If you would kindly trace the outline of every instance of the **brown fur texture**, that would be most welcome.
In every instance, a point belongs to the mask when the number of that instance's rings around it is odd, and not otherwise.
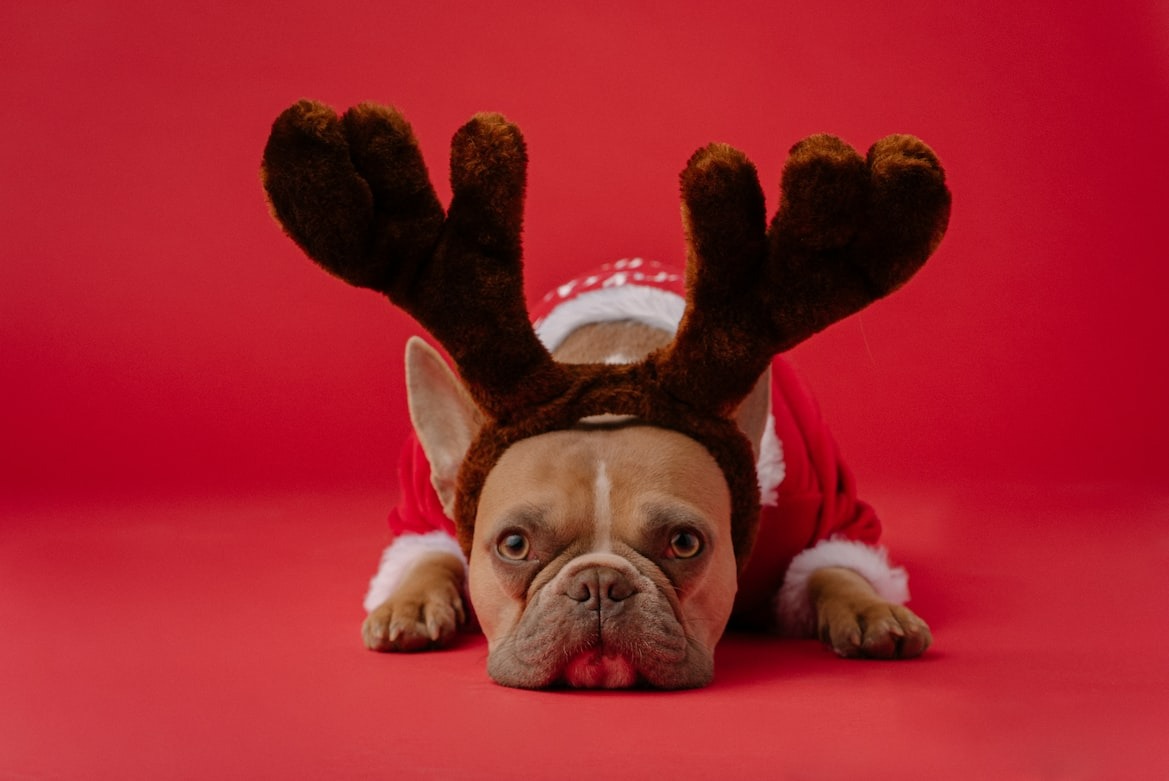
[[[914,658],[921,655],[932,644],[932,635],[928,626],[909,609],[889,602],[877,595],[870,583],[857,573],[847,568],[828,567],[815,571],[808,580],[809,595],[816,612],[816,629],[818,636],[840,656],[883,659]]]
[[[556,347],[554,357],[562,363],[600,363],[616,352],[623,356],[643,356],[668,345],[673,335],[656,327],[630,320],[615,321],[585,324],[575,329]],[[597,345],[609,346],[608,350],[598,353]]]
[[[454,554],[435,552],[417,560],[390,598],[369,613],[362,626],[363,639],[367,648],[380,651],[417,651],[446,644],[467,618],[463,602],[464,564]]]
[[[815,135],[794,146],[783,171],[781,204],[769,227],[756,169],[740,151],[717,143],[696,151],[681,175],[682,207],[687,249],[687,306],[675,340],[637,364],[619,365],[558,363],[545,351],[530,326],[523,295],[521,234],[527,158],[520,130],[498,114],[478,114],[455,134],[451,147],[452,201],[444,216],[409,124],[397,110],[366,102],[339,116],[324,105],[304,99],[284,112],[275,122],[263,158],[262,175],[272,212],[287,232],[320,266],[350,283],[382,292],[416,319],[446,348],[487,421],[468,453],[459,476],[455,522],[461,544],[469,552],[479,496],[488,473],[507,447],[524,438],[570,427],[585,417],[602,414],[631,415],[692,437],[708,449],[722,469],[731,491],[733,543],[739,566],[744,566],[753,543],[759,499],[751,447],[732,417],[774,355],[900,287],[938,246],[948,221],[950,198],[941,166],[931,150],[912,136],[890,136],[874,144],[865,159],[834,136]]]

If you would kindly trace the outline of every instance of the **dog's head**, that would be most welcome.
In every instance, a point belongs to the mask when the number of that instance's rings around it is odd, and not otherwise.
[[[643,679],[662,686],[694,685],[709,679],[709,654],[726,618],[701,626],[700,604],[721,617],[735,591],[726,560],[744,567],[754,538],[759,503],[751,446],[733,418],[774,355],[897,288],[912,276],[942,240],[951,201],[937,157],[915,137],[893,135],[874,144],[865,158],[833,136],[814,136],[794,146],[783,173],[781,205],[769,225],[755,168],[741,152],[717,143],[695,152],[680,177],[687,262],[685,311],[674,340],[632,365],[566,364],[554,360],[530,328],[523,294],[521,248],[527,153],[518,129],[497,114],[478,115],[457,132],[451,145],[451,204],[440,205],[411,129],[398,111],[367,103],[338,116],[320,103],[301,101],[276,119],[264,153],[262,177],[273,213],[293,239],[325,269],[352,284],[380,291],[421,323],[454,359],[477,419],[454,480],[452,513],[476,583],[490,567],[504,597],[471,592],[492,645],[490,667],[498,679],[519,685],[543,685],[566,675],[571,682],[617,685]],[[553,639],[569,658],[565,673],[522,669],[542,657],[529,646]],[[545,478],[554,467],[582,486],[554,502],[547,497]],[[582,613],[618,627],[612,645],[587,642],[601,635],[571,617]],[[601,415],[632,417],[610,431],[589,430]],[[665,464],[695,464],[705,459],[701,477]],[[659,508],[643,497],[659,492]]]
[[[629,418],[604,417],[580,422],[576,427],[522,439],[506,450],[487,476],[479,499],[470,558],[469,591],[476,615],[489,643],[489,673],[499,683],[526,688],[562,684],[580,687],[619,687],[642,684],[665,688],[696,687],[710,682],[714,649],[732,612],[738,570],[732,537],[730,491],[721,469],[709,452],[692,438]],[[447,514],[454,517],[458,468],[482,424],[482,415],[436,350],[416,337],[407,344],[407,385],[412,422],[432,468],[431,480]],[[739,426],[757,447],[768,415],[769,385],[765,376],[735,415]]]

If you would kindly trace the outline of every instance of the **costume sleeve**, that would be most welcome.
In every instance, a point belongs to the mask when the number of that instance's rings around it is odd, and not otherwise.
[[[466,566],[466,559],[454,536],[454,524],[444,513],[430,479],[430,466],[416,436],[412,433],[403,444],[398,465],[399,501],[391,511],[388,520],[393,539],[391,543],[383,552],[377,573],[371,580],[363,605],[367,612],[372,611],[388,599],[409,570],[421,558],[432,553],[441,552],[456,556]]]
[[[442,531],[453,537],[455,533],[454,523],[446,516],[431,481],[430,465],[416,435],[412,432],[403,444],[398,465],[398,477],[400,496],[398,503],[390,512],[388,520],[391,532],[396,538],[404,534],[424,534],[435,531]]]
[[[792,559],[776,599],[776,612],[781,627],[789,634],[808,635],[815,630],[815,615],[808,596],[808,580],[816,570],[827,567],[842,567],[851,569],[867,579],[882,598],[901,605],[909,599],[906,570],[890,564],[886,551],[878,545],[881,533],[881,523],[872,507],[858,498],[855,480],[851,471],[844,462],[812,396],[787,363],[777,363],[773,368],[778,392],[782,392],[804,450],[804,474],[793,474],[790,465],[788,478],[803,484],[805,492],[818,492],[821,498],[819,512],[805,548]]]
[[[817,451],[814,456],[815,467],[820,474],[824,488],[824,500],[816,536],[817,541],[834,538],[843,539],[874,545],[878,543],[882,531],[881,522],[872,507],[858,497],[855,478],[841,457],[838,446],[826,427],[821,424],[815,446]]]
[[[846,464],[811,392],[787,362],[778,358],[773,364],[773,407],[777,428],[783,442],[787,471],[780,493],[792,496],[819,496],[819,509],[803,543],[807,547],[821,540],[837,537],[874,544],[879,541],[881,530],[880,520],[869,505],[858,498],[855,480],[851,471]]]

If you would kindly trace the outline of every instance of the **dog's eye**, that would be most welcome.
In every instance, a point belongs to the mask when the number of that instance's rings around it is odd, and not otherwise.
[[[526,558],[530,550],[530,544],[527,538],[524,534],[517,532],[510,532],[502,535],[497,544],[497,550],[501,557],[510,561],[521,561]]]
[[[689,529],[676,532],[670,537],[669,556],[676,559],[691,559],[698,555],[703,549],[703,541],[700,535]]]

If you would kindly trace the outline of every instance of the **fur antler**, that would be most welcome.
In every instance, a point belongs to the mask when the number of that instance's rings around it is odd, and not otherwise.
[[[329,107],[304,99],[282,113],[274,124],[263,158],[262,177],[273,213],[291,237],[324,269],[354,285],[382,292],[425,327],[451,353],[477,403],[493,418],[505,419],[564,391],[569,380],[532,332],[524,302],[520,240],[527,160],[520,131],[498,114],[477,114],[454,135],[451,151],[452,203],[444,216],[411,127],[396,109],[363,103],[339,117]]]
[[[754,166],[739,151],[724,145],[710,145],[693,155],[682,175],[683,216],[688,244],[687,307],[675,341],[659,360],[661,381],[675,395],[726,417],[747,395],[772,357],[901,286],[918,270],[940,242],[948,220],[950,200],[942,169],[931,150],[912,136],[890,136],[874,144],[865,160],[838,138],[818,134],[795,145],[783,172],[781,204],[766,233],[763,197]]]
[[[930,149],[911,136],[891,136],[872,146],[866,160],[834,136],[814,136],[794,146],[782,176],[782,202],[769,228],[756,170],[743,154],[726,145],[709,145],[692,156],[681,178],[687,253],[687,306],[674,342],[639,363],[618,366],[558,364],[540,343],[529,322],[523,298],[521,243],[526,154],[520,131],[498,114],[479,114],[455,133],[451,151],[452,203],[444,216],[408,122],[394,109],[363,103],[340,117],[322,104],[302,100],[277,118],[264,153],[262,175],[273,213],[292,238],[321,266],[350,283],[380,291],[415,318],[449,351],[475,401],[488,417],[460,470],[455,520],[461,543],[469,553],[480,490],[499,456],[517,440],[576,424],[581,418],[603,413],[627,415],[684,433],[707,447],[722,469],[731,491],[733,546],[741,568],[745,565],[754,537],[759,502],[752,449],[731,418],[774,355],[899,287],[925,262],[944,234],[951,202],[941,167]]]

